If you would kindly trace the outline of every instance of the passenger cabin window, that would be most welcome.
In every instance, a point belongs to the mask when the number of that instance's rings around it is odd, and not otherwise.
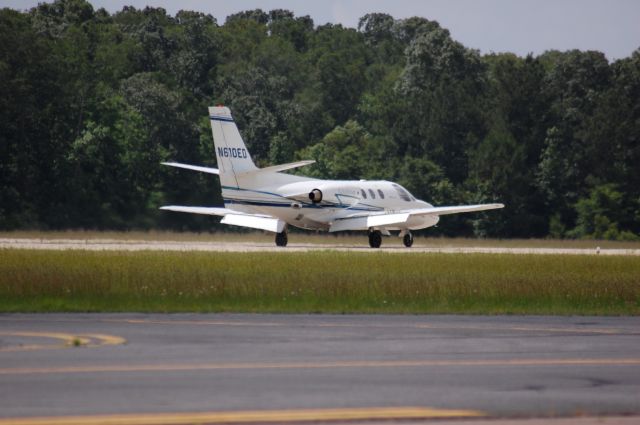
[[[382,190],[380,189],[377,190],[377,191],[381,199],[384,199],[384,194]]]
[[[361,191],[363,199],[367,199],[367,195],[365,190],[363,190]]]
[[[409,202],[411,201],[411,197],[409,193],[404,189],[398,185],[397,184],[393,184],[393,186],[396,191],[402,200]]]
[[[372,199],[375,199],[375,192],[371,189],[369,189],[369,193]]]

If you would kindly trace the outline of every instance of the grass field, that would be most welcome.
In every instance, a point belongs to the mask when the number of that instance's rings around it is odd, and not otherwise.
[[[95,231],[83,231],[22,231],[0,232],[0,238],[21,239],[38,239],[51,240],[56,239],[138,241],[219,242],[239,242],[274,243],[274,237],[272,233],[255,231],[243,232],[194,233],[190,232],[152,231],[147,232],[139,231],[124,232],[108,231],[103,232]],[[415,239],[415,247],[489,247],[512,248],[560,248],[569,249],[573,248],[594,249],[598,247],[605,249],[640,249],[640,242],[635,242],[596,240],[515,239],[504,239],[447,238],[424,236],[417,232]],[[356,246],[368,246],[368,241],[365,232],[351,234],[342,232],[333,234],[296,231],[289,234],[289,244],[310,244]],[[382,246],[402,246],[402,238],[394,237],[384,237]]]
[[[388,313],[551,314],[640,315],[640,261],[637,257],[470,254],[415,254],[409,255],[321,251],[304,253],[226,253],[46,251],[0,250],[0,312],[102,311],[115,312],[192,312]]]

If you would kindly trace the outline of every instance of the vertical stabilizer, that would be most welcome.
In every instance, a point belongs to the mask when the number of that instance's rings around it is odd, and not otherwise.
[[[209,112],[214,142],[214,146],[222,186],[233,186],[238,187],[238,183],[236,177],[239,174],[257,170],[245,145],[234,121],[231,115],[230,109],[222,106],[216,107],[209,107]]]

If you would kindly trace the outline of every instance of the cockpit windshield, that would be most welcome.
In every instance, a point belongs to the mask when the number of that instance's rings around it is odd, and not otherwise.
[[[394,183],[392,185],[398,194],[401,199],[408,202],[412,201],[414,199],[410,193],[405,189],[399,185]]]

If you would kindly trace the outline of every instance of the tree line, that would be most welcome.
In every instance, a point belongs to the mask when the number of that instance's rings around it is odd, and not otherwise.
[[[521,57],[508,53],[484,55],[457,42],[435,21],[419,17],[400,19],[379,12],[362,16],[357,29],[330,24],[316,25],[309,16],[296,16],[288,10],[251,10],[229,16],[223,24],[208,14],[184,10],[171,17],[163,8],[125,8],[112,14],[83,0],[56,0],[23,12],[5,8],[0,11],[0,229],[142,229],[157,228],[205,230],[217,227],[217,219],[157,211],[162,204],[221,205],[217,177],[159,166],[165,160],[216,166],[206,106],[221,104],[228,105],[258,166],[312,158],[318,162],[299,173],[322,178],[395,180],[419,198],[438,205],[503,201],[507,208],[489,213],[446,217],[430,234],[493,237],[545,237],[639,239],[640,227],[640,50],[610,64],[601,51],[553,51]]]

